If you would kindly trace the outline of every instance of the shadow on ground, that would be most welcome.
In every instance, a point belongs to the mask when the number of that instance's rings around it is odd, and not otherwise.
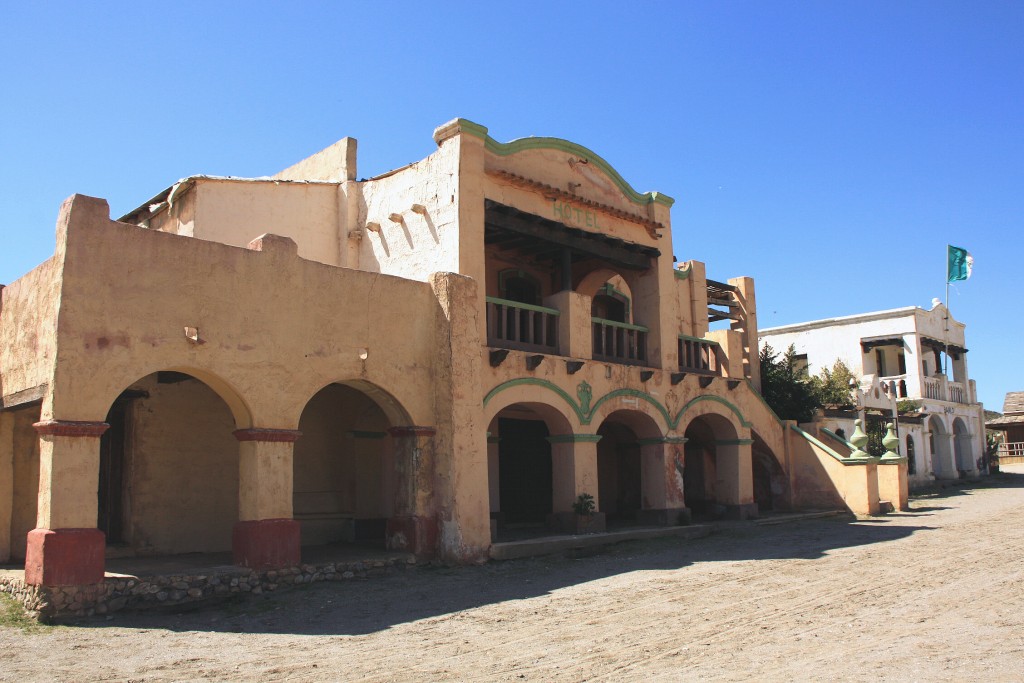
[[[282,633],[306,635],[360,635],[381,631],[407,622],[449,615],[489,604],[538,597],[565,587],[636,571],[672,571],[700,563],[779,559],[816,559],[836,549],[897,540],[933,528],[923,524],[906,524],[907,518],[926,517],[949,507],[941,505],[942,500],[971,493],[974,488],[1024,487],[1024,474],[1003,474],[978,482],[965,482],[913,497],[910,512],[898,513],[904,524],[888,524],[886,517],[855,521],[839,517],[809,519],[789,524],[761,526],[750,523],[718,524],[712,537],[686,541],[670,538],[625,542],[588,557],[550,556],[456,568],[423,567],[374,580],[318,583],[284,592],[260,595],[184,613],[124,613],[76,622],[81,626],[251,633]]]

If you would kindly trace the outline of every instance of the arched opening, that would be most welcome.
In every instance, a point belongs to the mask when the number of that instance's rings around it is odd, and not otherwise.
[[[105,419],[111,427],[101,436],[97,527],[106,532],[108,545],[119,545],[138,554],[167,554],[223,551],[232,548],[232,528],[238,520],[239,480],[239,445],[233,434],[237,424],[230,405],[209,385],[189,373],[161,370],[134,383],[114,400]],[[237,407],[244,404],[234,395],[231,400]]]
[[[908,463],[908,475],[914,475],[917,471],[916,463],[915,444],[913,438],[910,434],[906,434],[906,446],[905,450]]]
[[[953,421],[953,438],[955,461],[957,470],[960,476],[964,476],[975,469],[975,461],[972,449],[971,436],[966,425],[962,419],[958,417]]]
[[[300,415],[298,427],[303,436],[295,443],[293,461],[293,507],[295,519],[301,522],[302,545],[307,546],[342,542],[384,544],[387,521],[394,513],[395,461],[393,440],[387,429],[395,426],[389,413],[405,424],[409,422],[400,406],[383,391],[363,383],[331,383],[310,398]]]
[[[956,474],[950,442],[950,436],[944,424],[938,416],[933,415],[928,419],[929,439],[929,449],[931,456],[932,472],[936,478],[955,478]]]
[[[40,462],[39,436],[32,425],[40,420],[41,406],[37,403],[4,411],[5,424],[0,434],[11,441],[4,445],[11,448],[11,461],[12,495],[9,501],[0,501],[0,505],[10,504],[10,559],[15,560],[25,560],[27,534],[35,528],[37,520]]]
[[[499,272],[499,290],[502,298],[511,301],[532,305],[540,305],[542,300],[541,283],[532,275],[522,270],[516,269],[507,269]]]
[[[553,470],[552,447],[549,437],[571,433],[568,424],[558,411],[542,404],[516,403],[503,408],[489,424],[489,450],[490,507],[494,534],[518,529],[544,526],[553,510]]]
[[[600,511],[605,513],[608,524],[636,521],[637,513],[641,507],[641,472],[640,449],[635,433],[626,425],[614,422],[605,422],[597,432],[602,438],[597,447],[598,469],[598,484]]]
[[[685,431],[686,444],[684,450],[684,500],[694,519],[705,520],[721,518],[727,513],[724,506],[720,504],[719,464],[718,460],[719,442],[738,439],[736,429],[728,419],[720,415],[708,414],[696,418],[690,422]]]
[[[752,432],[753,441],[752,448],[753,489],[755,501],[759,511],[780,511],[788,509],[789,505],[788,494],[788,479],[774,454],[764,441],[756,432]]]

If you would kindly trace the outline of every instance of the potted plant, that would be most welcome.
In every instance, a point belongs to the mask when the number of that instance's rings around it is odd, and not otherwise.
[[[591,525],[596,507],[595,498],[590,494],[585,492],[580,494],[572,505],[572,509],[576,516],[576,533],[586,533]]]

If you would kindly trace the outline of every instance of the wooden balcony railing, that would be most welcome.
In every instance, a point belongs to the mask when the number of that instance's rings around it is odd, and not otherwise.
[[[492,297],[486,297],[487,341],[489,346],[495,347],[558,354],[558,322],[559,310]]]
[[[1013,442],[1009,443],[1000,443],[997,450],[997,456],[999,464],[1024,464],[1024,443],[1020,442]]]
[[[644,364],[647,358],[646,348],[648,328],[641,326],[593,317],[592,321],[593,337],[593,359],[629,364]]]
[[[684,335],[679,335],[678,348],[679,367],[682,372],[689,372],[710,375],[721,375],[723,370],[719,358],[719,346],[716,342]]]

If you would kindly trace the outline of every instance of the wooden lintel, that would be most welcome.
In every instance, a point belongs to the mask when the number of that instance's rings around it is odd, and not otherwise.
[[[0,409],[12,409],[41,402],[45,396],[46,392],[48,388],[48,384],[42,384],[31,388],[15,392],[5,397],[0,397]]]
[[[580,235],[556,222],[540,218],[533,220],[496,209],[486,211],[485,223],[499,229],[523,235],[571,249],[576,252],[601,259],[612,265],[631,270],[648,270],[651,266],[651,257],[645,253],[637,253],[625,243],[618,245],[602,240],[582,236],[583,231],[576,230]]]

